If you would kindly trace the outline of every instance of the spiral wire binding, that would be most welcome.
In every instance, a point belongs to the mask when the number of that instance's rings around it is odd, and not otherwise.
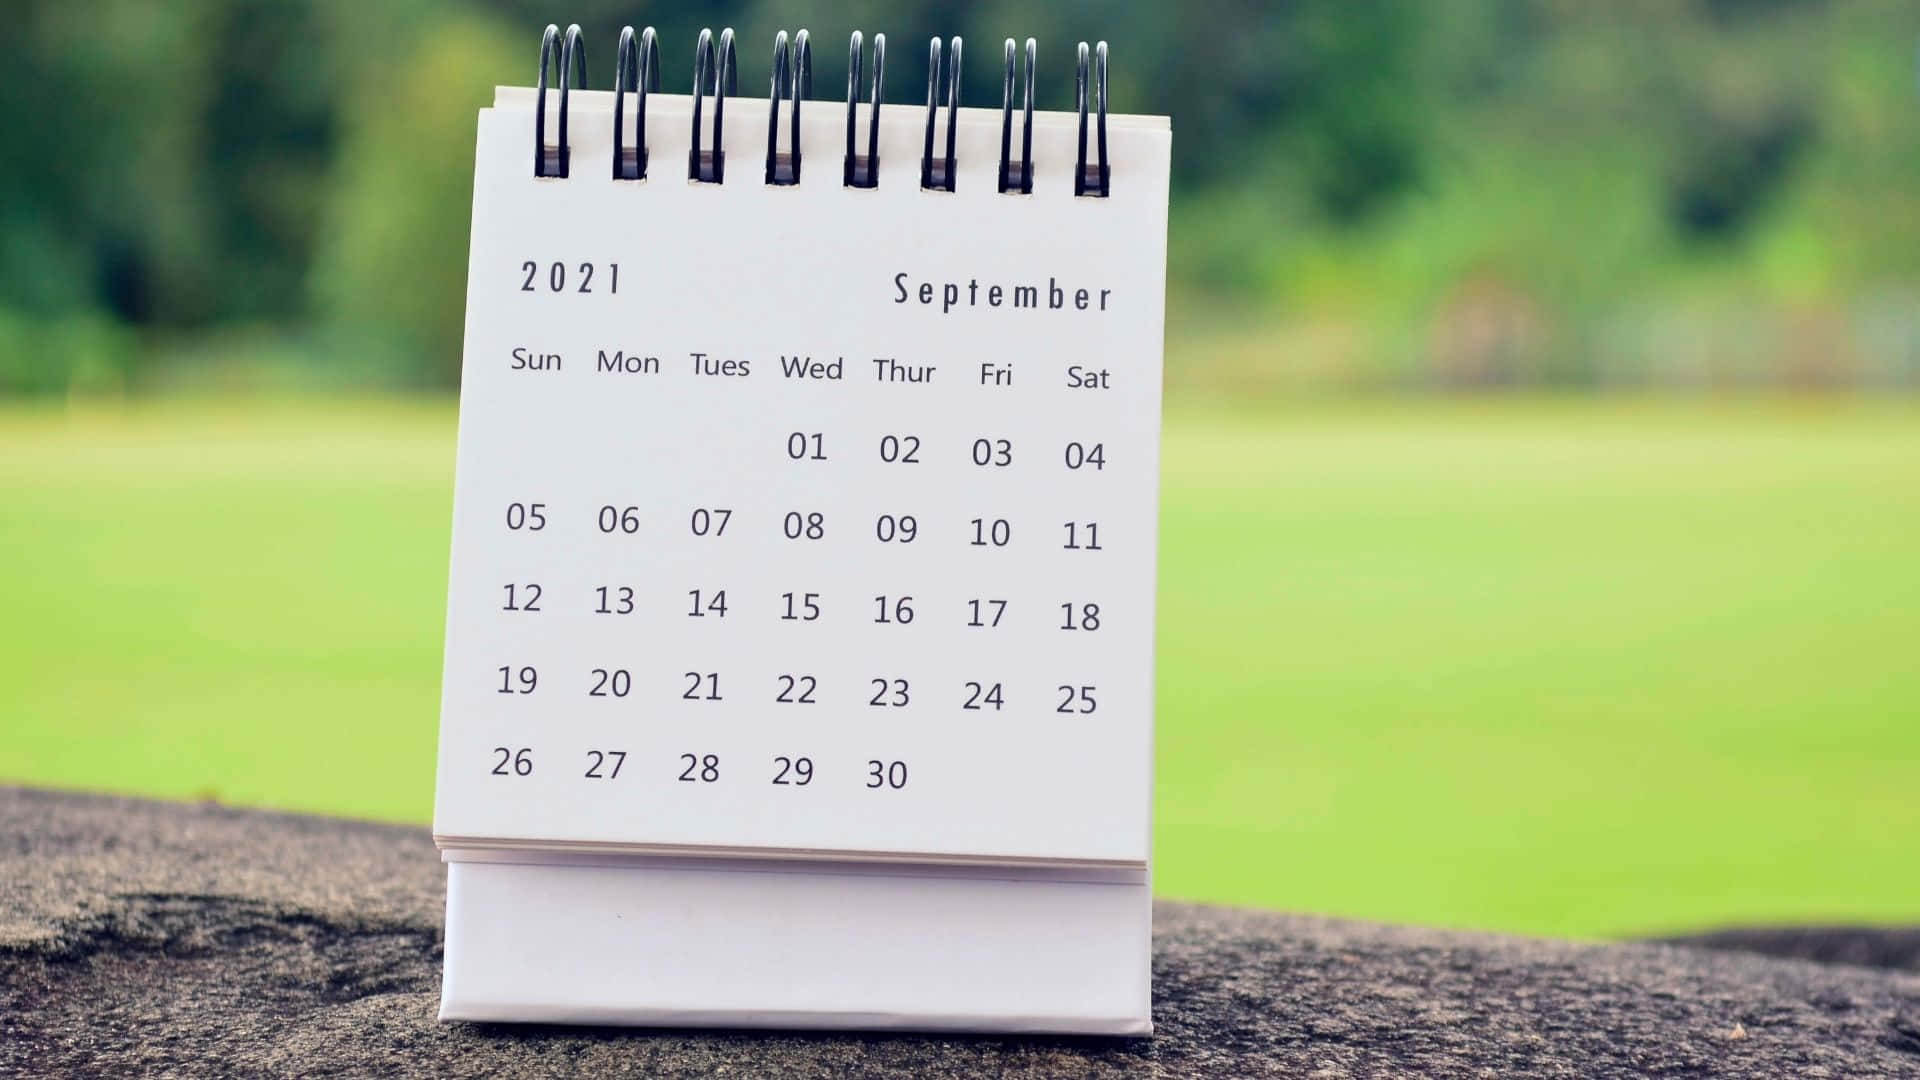
[[[577,24],[569,25],[562,40],[558,27],[550,23],[543,33],[537,82],[534,151],[534,176],[544,178],[548,177],[567,178],[570,170],[570,150],[568,136],[568,119],[569,69],[583,90],[587,80],[585,55],[581,30]],[[559,84],[557,147],[549,148],[546,142],[547,113],[546,102],[550,58],[556,64]]]
[[[612,178],[618,180],[645,180],[647,175],[648,157],[646,130],[646,109],[649,92],[659,89],[660,66],[655,29],[650,26],[642,30],[637,48],[632,26],[622,28],[618,46],[616,65],[612,168]],[[636,94],[634,142],[631,148],[624,146],[624,103],[628,89]]]
[[[563,32],[549,23],[541,39],[534,127],[534,176],[542,179],[570,176],[569,92],[586,88],[587,70],[582,31],[575,23]],[[649,163],[646,130],[648,95],[659,90],[660,66],[656,30],[647,26],[637,38],[629,25],[622,28],[615,64],[612,177],[617,180],[645,180]],[[716,42],[710,29],[701,30],[695,50],[688,177],[692,182],[724,183],[723,123],[725,99],[738,91],[734,32],[726,27]],[[790,40],[785,30],[776,34],[772,64],[765,183],[777,186],[797,186],[801,179],[801,114],[803,101],[812,94],[812,57],[808,30],[800,29]],[[1105,198],[1112,194],[1107,132],[1109,49],[1103,40],[1090,49],[1084,41],[1077,45],[1076,86],[1078,137],[1074,192],[1077,197]],[[843,186],[873,190],[879,183],[879,128],[885,68],[885,34],[874,34],[866,153],[857,153],[859,89],[864,72],[862,32],[850,36]],[[927,107],[921,173],[923,190],[956,191],[956,144],[963,40],[955,35],[948,44],[944,156],[934,156],[943,50],[938,36],[929,42]],[[1005,41],[1002,122],[998,190],[1004,194],[1032,194],[1034,185],[1033,126],[1037,45],[1030,37],[1024,43],[1021,153],[1016,162],[1012,154],[1013,95],[1016,69],[1015,40]],[[547,100],[550,72],[558,82],[557,141],[549,146]],[[779,153],[780,104],[784,97],[789,103],[789,152]],[[712,139],[703,151],[702,114],[707,94],[713,95]],[[629,90],[635,95],[634,143],[626,146],[625,101]],[[1089,163],[1089,107],[1094,117],[1096,161]]]
[[[703,29],[698,37],[694,70],[691,148],[689,152],[689,180],[699,182],[719,184],[724,182],[723,115],[725,98],[737,91],[737,74],[735,64],[734,35],[731,28],[725,28],[719,38],[717,58],[711,29]],[[712,149],[704,154],[701,148],[701,118],[704,96],[710,90],[714,95]]]
[[[869,110],[869,126],[866,156],[856,153],[857,96],[862,74],[863,40],[861,32],[856,30],[851,33],[847,95],[846,148],[843,163],[843,186],[866,189],[877,188],[879,164],[878,140],[885,58],[886,37],[884,33],[876,33],[873,40],[874,61]]]
[[[1098,99],[1097,122],[1098,165],[1090,168],[1087,157],[1089,70],[1088,46],[1084,41],[1078,44],[1076,91],[1078,118],[1078,157],[1075,176],[1075,196],[1105,197],[1110,195],[1110,173],[1107,145],[1108,63],[1108,45],[1102,40],[1096,45],[1095,78]]]
[[[801,103],[811,92],[812,59],[808,30],[802,29],[796,33],[790,47],[784,30],[776,35],[772,67],[765,181],[768,185],[790,186],[799,184],[801,173]],[[783,93],[790,99],[790,153],[780,155],[777,150],[780,106]]]
[[[1000,193],[1031,194],[1033,182],[1032,161],[1032,140],[1035,64],[1037,49],[1035,39],[1027,38],[1024,49],[1024,73],[1022,146],[1017,178],[1010,158],[1011,144],[1013,92],[1015,73],[1015,41],[1010,38],[1005,40],[1003,95],[1003,115],[998,189]]]
[[[934,159],[934,147],[937,110],[937,91],[941,62],[941,41],[936,37],[930,40],[928,80],[927,114],[920,186],[927,190],[956,191],[956,176],[955,142],[957,130],[957,112],[960,91],[959,86],[963,39],[956,35],[950,42],[951,59],[948,66],[947,93],[947,122],[944,159]]]

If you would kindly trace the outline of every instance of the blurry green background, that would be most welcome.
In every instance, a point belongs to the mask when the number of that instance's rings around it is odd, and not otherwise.
[[[1896,0],[1296,0],[1273,4],[617,3],[14,2],[0,51],[0,779],[424,821],[430,813],[474,118],[495,84],[531,82],[540,26],[576,18],[586,26],[592,86],[606,87],[621,23],[659,27],[668,90],[687,84],[698,27],[735,26],[750,88],[777,27],[812,29],[820,97],[844,85],[846,32],[890,35],[889,100],[917,100],[927,35],[966,34],[968,103],[997,105],[1001,38],[1038,37],[1043,107],[1069,105],[1075,40],[1110,40],[1116,107],[1174,116],[1160,644],[1156,885],[1164,894],[1405,921],[1595,936],[1755,921],[1920,920],[1920,210],[1919,8]]]

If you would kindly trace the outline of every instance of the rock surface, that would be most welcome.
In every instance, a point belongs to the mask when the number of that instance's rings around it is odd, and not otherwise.
[[[1847,926],[1808,926],[1783,928],[1735,928],[1684,937],[1662,939],[1670,943],[1814,961],[1825,964],[1842,964],[1920,972],[1920,928],[1874,928]]]
[[[1594,945],[1409,929],[1168,903],[1156,910],[1155,1037],[1127,1040],[670,1032],[437,1023],[443,869],[424,830],[218,808],[0,788],[0,1076],[204,1075],[489,1075],[1074,1076],[1121,1074],[1232,1076],[1741,1076],[1920,1077],[1920,974],[1668,945]]]

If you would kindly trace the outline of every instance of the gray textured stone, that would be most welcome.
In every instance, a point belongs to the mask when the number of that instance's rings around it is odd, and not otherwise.
[[[1156,910],[1155,1038],[1104,1040],[811,1035],[447,1025],[436,1022],[443,872],[424,830],[217,808],[0,788],[0,1076],[194,1075],[484,1075],[1097,1076],[1121,1073],[1226,1076],[1753,1076],[1920,1077],[1920,975],[1669,945],[1581,944],[1409,929],[1168,903]]]
[[[1661,939],[1668,943],[1814,961],[1826,964],[1844,964],[1920,972],[1920,928],[1840,926],[1802,926],[1798,927],[1738,927],[1694,935]]]

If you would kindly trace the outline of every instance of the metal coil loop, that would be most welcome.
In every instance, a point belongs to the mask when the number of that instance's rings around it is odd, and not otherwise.
[[[811,51],[808,31],[802,28],[796,34],[790,47],[784,30],[776,35],[772,67],[765,176],[768,185],[784,186],[798,185],[801,175],[801,103],[811,92]],[[784,94],[790,102],[789,152],[783,155],[778,152],[779,105]]]
[[[874,60],[869,105],[869,124],[866,155],[859,155],[856,148],[857,114],[857,96],[862,74],[862,35],[859,30],[851,34],[847,96],[846,147],[843,162],[843,186],[869,189],[878,188],[879,166],[878,138],[885,60],[886,35],[875,34],[873,41]]]
[[[733,30],[726,27],[720,35],[717,52],[710,29],[702,29],[697,42],[693,85],[692,128],[688,173],[689,179],[698,182],[719,184],[724,182],[723,118],[725,98],[737,91],[737,81]],[[702,151],[701,117],[705,95],[710,92],[714,95],[712,140],[708,151]]]
[[[998,188],[1000,193],[1032,194],[1033,180],[1032,150],[1035,66],[1037,47],[1034,38],[1027,38],[1024,48],[1023,115],[1021,153],[1017,163],[1011,158],[1012,142],[1012,112],[1015,69],[1015,41],[1009,37],[1005,42],[1003,93],[1003,110]]]
[[[1108,80],[1108,45],[1102,40],[1096,46],[1094,80],[1097,97],[1097,165],[1090,166],[1088,160],[1088,122],[1089,60],[1087,43],[1082,42],[1078,45],[1076,92],[1078,116],[1078,155],[1075,177],[1075,196],[1106,197],[1110,194],[1110,174],[1107,143]]]
[[[934,153],[938,87],[941,61],[941,42],[937,37],[930,40],[928,80],[927,114],[920,186],[925,190],[956,191],[956,161],[955,154],[962,45],[962,38],[956,36],[950,39],[951,58],[948,64],[947,93],[947,121],[944,157],[936,159]]]
[[[586,82],[586,62],[581,29],[577,24],[569,25],[563,39],[557,27],[549,23],[543,33],[537,82],[534,140],[534,176],[564,178],[570,173],[570,150],[568,136],[569,83],[576,81],[583,90]],[[555,65],[559,83],[558,136],[557,145],[549,147],[546,141],[547,116],[546,103],[550,61]],[[574,79],[567,78],[571,70]]]
[[[647,177],[648,157],[646,130],[648,94],[659,89],[659,58],[655,29],[650,26],[643,30],[636,45],[633,27],[625,26],[619,40],[616,63],[612,171],[615,180],[643,180]],[[636,96],[634,137],[631,147],[625,144],[624,104],[628,90],[634,91]]]

